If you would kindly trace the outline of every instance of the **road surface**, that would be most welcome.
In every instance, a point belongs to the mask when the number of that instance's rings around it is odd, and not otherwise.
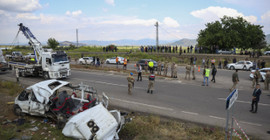
[[[231,78],[232,71],[224,70],[219,70],[218,72],[217,83],[210,83],[209,86],[201,86],[202,78],[201,74],[197,73],[197,80],[184,80],[180,67],[179,69],[180,79],[162,78],[157,78],[154,87],[154,94],[146,94],[148,81],[144,76],[142,82],[135,82],[135,86],[132,92],[132,96],[127,94],[127,85],[126,74],[122,74],[111,72],[85,71],[77,70],[72,69],[72,75],[66,80],[76,84],[78,84],[82,82],[96,87],[99,93],[105,92],[110,97],[110,104],[116,107],[153,114],[199,123],[224,127],[226,119],[225,100],[229,93],[229,89],[232,85]],[[263,139],[270,139],[270,135],[265,132],[270,130],[270,100],[269,91],[263,91],[259,105],[258,114],[249,113],[253,88],[250,88],[251,82],[247,79],[249,72],[239,72],[240,79],[239,90],[239,97],[235,104],[234,115],[242,128],[249,134],[257,136]],[[19,79],[24,83],[30,84],[43,80],[40,78],[26,77]],[[12,72],[8,72],[0,75],[1,80],[2,79],[16,80],[12,74]],[[238,127],[234,124],[235,128]]]

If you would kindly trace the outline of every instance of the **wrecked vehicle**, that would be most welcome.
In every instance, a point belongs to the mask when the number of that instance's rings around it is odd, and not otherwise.
[[[120,112],[116,110],[109,111],[107,110],[108,102],[109,98],[103,93],[101,100],[99,102],[99,97],[96,90],[92,87],[82,84],[82,83],[77,86],[72,86],[69,82],[58,80],[47,80],[35,84],[28,87],[24,90],[15,98],[14,109],[14,114],[19,115],[28,114],[38,116],[48,117],[56,121],[59,128],[61,128],[65,125],[62,133],[66,136],[82,139],[118,139],[118,133],[123,125],[125,120],[123,116],[121,116]]]

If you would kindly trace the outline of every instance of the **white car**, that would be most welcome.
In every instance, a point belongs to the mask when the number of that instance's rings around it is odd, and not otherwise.
[[[93,58],[91,57],[82,57],[84,58],[80,58],[78,61],[79,64],[91,64],[93,62]]]
[[[237,69],[248,70],[252,70],[253,64],[251,61],[247,61],[241,60],[243,61],[240,61],[236,63],[231,63],[227,65],[227,68],[231,70]]]
[[[270,68],[262,68],[264,69],[259,69],[259,71],[261,75],[261,81],[264,81],[265,80],[266,72],[269,71],[270,71]],[[254,74],[256,70],[252,70],[250,75],[250,79],[253,79],[254,78]]]
[[[266,51],[265,50],[264,55],[270,55],[270,51]]]
[[[106,62],[105,60],[106,64],[116,64],[116,57],[111,57],[113,58],[106,59]],[[122,57],[118,57],[118,64],[123,64],[124,62],[124,58]]]

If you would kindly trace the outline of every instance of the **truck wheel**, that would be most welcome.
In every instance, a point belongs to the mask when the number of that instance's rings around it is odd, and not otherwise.
[[[43,72],[43,77],[45,80],[50,79],[48,72]]]
[[[21,116],[23,114],[21,108],[16,104],[14,104],[13,109],[14,114],[18,116]]]

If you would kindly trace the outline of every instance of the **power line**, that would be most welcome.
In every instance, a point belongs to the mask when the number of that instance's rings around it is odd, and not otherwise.
[[[179,37],[174,34],[171,33],[161,26],[159,26],[160,28],[168,34],[175,37],[180,40],[183,39]]]

